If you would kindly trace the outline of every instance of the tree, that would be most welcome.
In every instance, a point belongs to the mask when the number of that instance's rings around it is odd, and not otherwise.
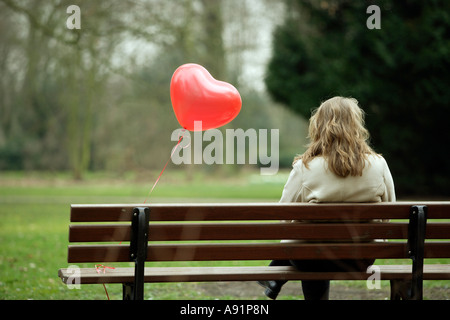
[[[87,170],[109,170],[120,174],[128,170],[159,169],[167,159],[174,144],[170,139],[170,134],[178,125],[171,108],[170,93],[170,79],[176,68],[182,64],[192,62],[204,65],[216,79],[229,82],[237,87],[243,99],[243,109],[230,126],[249,128],[279,128],[290,137],[279,144],[286,154],[284,163],[290,164],[290,158],[303,144],[304,122],[287,110],[273,107],[273,102],[263,93],[253,88],[254,81],[258,76],[248,65],[256,60],[262,64],[260,50],[264,43],[259,41],[274,21],[278,21],[283,5],[271,0],[152,0],[138,1],[130,0],[98,1],[80,0],[75,3],[69,0],[0,0],[0,72],[0,170],[71,170],[74,178],[81,179]],[[74,15],[66,10],[73,5],[79,6],[81,22],[78,30]]]
[[[450,83],[450,7],[449,2],[437,0],[421,1],[417,0],[403,1],[386,0],[372,2],[381,8],[381,29],[367,29],[366,21],[371,15],[366,13],[368,2],[343,0],[337,1],[321,1],[293,0],[287,2],[288,11],[285,22],[275,31],[273,54],[267,70],[266,85],[273,98],[305,117],[325,99],[335,95],[353,96],[358,99],[367,114],[366,123],[371,133],[374,148],[386,157],[394,177],[399,195],[412,194],[448,195],[450,183],[446,177],[450,176],[450,159],[443,154],[443,149],[450,144],[450,135],[446,134],[447,120],[450,115],[450,93],[447,89]]]
[[[84,173],[91,166],[94,147],[94,131],[105,110],[105,89],[116,67],[113,62],[119,54],[117,48],[127,40],[144,39],[148,41],[162,42],[168,28],[161,27],[169,18],[162,19],[158,15],[161,6],[164,7],[165,1],[149,0],[144,3],[137,3],[133,1],[80,1],[82,21],[81,29],[69,29],[65,23],[69,16],[66,9],[74,3],[67,0],[42,0],[24,1],[0,0],[2,26],[5,31],[0,38],[0,49],[4,54],[0,63],[2,78],[0,92],[5,93],[0,104],[1,119],[0,124],[0,156],[6,160],[0,162],[0,169],[50,169],[54,170],[71,169],[76,179],[81,179]]]

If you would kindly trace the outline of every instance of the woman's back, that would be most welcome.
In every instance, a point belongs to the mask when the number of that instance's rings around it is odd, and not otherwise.
[[[316,157],[309,162],[307,169],[300,159],[295,163],[285,187],[280,202],[378,202],[395,201],[395,196],[393,180],[387,164],[383,157],[376,155],[370,155],[365,161],[365,165],[361,175],[342,177],[336,175],[328,168],[327,161],[321,156]]]

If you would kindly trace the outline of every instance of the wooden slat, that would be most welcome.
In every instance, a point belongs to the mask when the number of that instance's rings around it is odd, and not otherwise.
[[[425,237],[427,239],[450,239],[450,223],[436,223],[428,222],[426,226],[426,230]]]
[[[169,245],[153,245],[148,248],[148,261],[204,261],[227,260],[267,260],[276,259],[280,260],[291,259],[349,259],[372,258],[378,259],[399,258],[408,258],[406,251],[406,244],[402,243],[341,244],[287,244],[272,243],[268,244],[209,244],[205,245],[191,244]],[[69,248],[69,262],[123,262],[128,261],[128,245],[92,246],[77,246]],[[447,258],[450,254],[450,243],[433,242],[425,244],[425,258]]]
[[[243,267],[192,267],[188,268],[182,267],[145,267],[144,282],[187,282],[210,281],[246,281],[269,280],[319,280],[323,279],[340,280],[366,280],[372,274],[364,272],[301,272],[292,267],[282,267],[247,266]],[[113,283],[127,283],[134,281],[134,268],[124,268],[106,269],[105,273],[99,273],[93,268],[82,268],[77,275],[79,276],[80,284]],[[411,279],[411,265],[382,265],[378,266],[380,270],[380,280],[405,279]],[[450,280],[450,265],[442,265],[434,264],[424,266],[424,280]],[[59,277],[67,284],[74,275],[73,270],[65,269],[60,269],[58,273]]]
[[[278,260],[301,259],[344,259],[376,257],[381,255],[386,258],[389,257],[405,258],[405,246],[401,244],[394,244],[390,246],[378,246],[374,244],[350,244],[311,244],[278,243],[274,244],[231,244],[216,246],[218,245],[183,245],[183,247],[170,245],[164,246],[153,246],[149,248],[150,260],[161,260],[165,261],[170,260],[178,261],[193,260],[204,261],[227,260]]]
[[[319,239],[328,240],[348,240],[393,239],[407,239],[407,225],[390,223],[389,225],[383,224],[318,224],[284,223],[220,223],[218,224],[150,224],[149,241],[172,241],[179,240],[183,241],[202,240],[269,240],[298,239],[315,240]],[[74,225],[70,227],[69,241],[74,242],[130,241],[130,226],[126,225],[119,226],[115,225]]]
[[[150,224],[149,241],[169,241],[180,240],[184,241],[201,240],[280,240],[284,239],[325,240],[346,240],[361,241],[375,239],[408,239],[408,225],[403,223],[326,224],[280,223],[236,223],[196,224],[191,224]],[[130,240],[130,225],[71,225],[69,231],[69,242],[117,242]],[[426,234],[426,239],[444,239],[450,236],[450,223],[428,223]]]
[[[337,244],[325,244],[323,243],[317,244],[274,243],[276,244],[221,244],[195,245],[185,244],[177,246],[175,245],[157,245],[149,247],[148,256],[150,261],[203,261],[226,260],[278,260],[301,259],[358,259],[373,258],[378,259],[387,258],[408,258],[406,251],[406,244],[402,243]],[[425,245],[425,257],[433,258],[448,257],[450,254],[450,243],[430,243]]]
[[[306,244],[284,243],[258,243],[238,244],[183,244],[175,245],[171,244],[149,245],[148,250],[148,256],[147,261],[203,261],[236,260],[270,260],[307,259],[356,259],[373,258],[377,259],[400,258],[408,258],[406,243],[380,243],[358,244]],[[129,261],[129,245],[78,245],[68,247],[68,263],[94,262],[124,262]],[[450,254],[450,242],[433,242],[425,244],[425,258],[448,258]]]
[[[92,262],[96,263],[111,262],[127,262],[131,261],[129,254],[129,245],[125,244],[121,244],[117,245],[68,245],[68,263],[75,263]]]
[[[401,202],[385,203],[323,203],[319,204],[299,203],[271,203],[199,204],[160,204],[94,205],[71,205],[71,222],[118,221],[130,221],[133,208],[139,206],[150,207],[150,221],[173,221],[188,220],[192,221],[223,220],[263,220],[270,219],[274,220],[345,219],[408,219],[411,205],[428,205],[428,219],[450,219],[450,202]]]
[[[139,205],[134,206],[130,205],[71,205],[71,209],[70,222],[108,222],[127,221],[131,221],[133,208]],[[143,206],[148,207],[148,205],[140,205],[141,207]]]
[[[73,225],[69,226],[69,242],[109,242],[130,241],[131,227],[130,223],[127,225]]]

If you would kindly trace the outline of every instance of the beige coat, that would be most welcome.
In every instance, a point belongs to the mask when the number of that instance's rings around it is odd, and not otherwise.
[[[310,161],[307,169],[300,160],[295,163],[283,191],[280,202],[312,202],[316,203],[325,202],[392,202],[396,201],[393,179],[387,164],[383,157],[374,155],[369,157],[363,170],[362,176],[348,176],[345,178],[339,177],[327,169],[327,161],[322,157],[317,157]]]
[[[331,202],[393,202],[396,200],[393,179],[387,164],[384,158],[380,156],[370,156],[364,168],[362,176],[348,176],[345,178],[339,177],[327,169],[327,163],[323,157],[317,157],[310,161],[307,169],[300,160],[295,163],[283,191],[280,202],[308,202],[312,203]],[[286,243],[305,242],[300,240],[282,240],[281,242]]]

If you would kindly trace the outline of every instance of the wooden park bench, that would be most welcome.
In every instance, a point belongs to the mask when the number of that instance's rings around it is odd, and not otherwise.
[[[143,299],[144,283],[155,282],[253,281],[262,280],[365,280],[374,275],[370,272],[300,272],[291,267],[248,266],[248,260],[265,260],[310,259],[411,259],[412,263],[401,265],[377,265],[379,280],[391,280],[391,299],[422,299],[422,280],[450,279],[450,265],[438,264],[424,264],[424,259],[450,258],[450,220],[435,222],[440,219],[450,219],[450,202],[397,202],[393,203],[372,203],[308,204],[304,203],[204,204],[95,205],[71,205],[69,233],[68,259],[69,264],[93,263],[91,268],[80,268],[75,275],[71,268],[59,269],[59,276],[65,284],[96,284],[123,283],[123,299]],[[247,260],[246,266],[217,266],[192,267],[187,266],[151,267],[153,261],[236,261]],[[98,272],[94,263],[107,264],[134,261],[134,267],[117,267]],[[307,240],[302,243],[281,243],[281,239],[294,239]],[[390,219],[390,222],[374,222],[374,219]],[[281,222],[280,220],[294,220],[302,222]],[[387,239],[393,241],[371,241],[374,239]]]

